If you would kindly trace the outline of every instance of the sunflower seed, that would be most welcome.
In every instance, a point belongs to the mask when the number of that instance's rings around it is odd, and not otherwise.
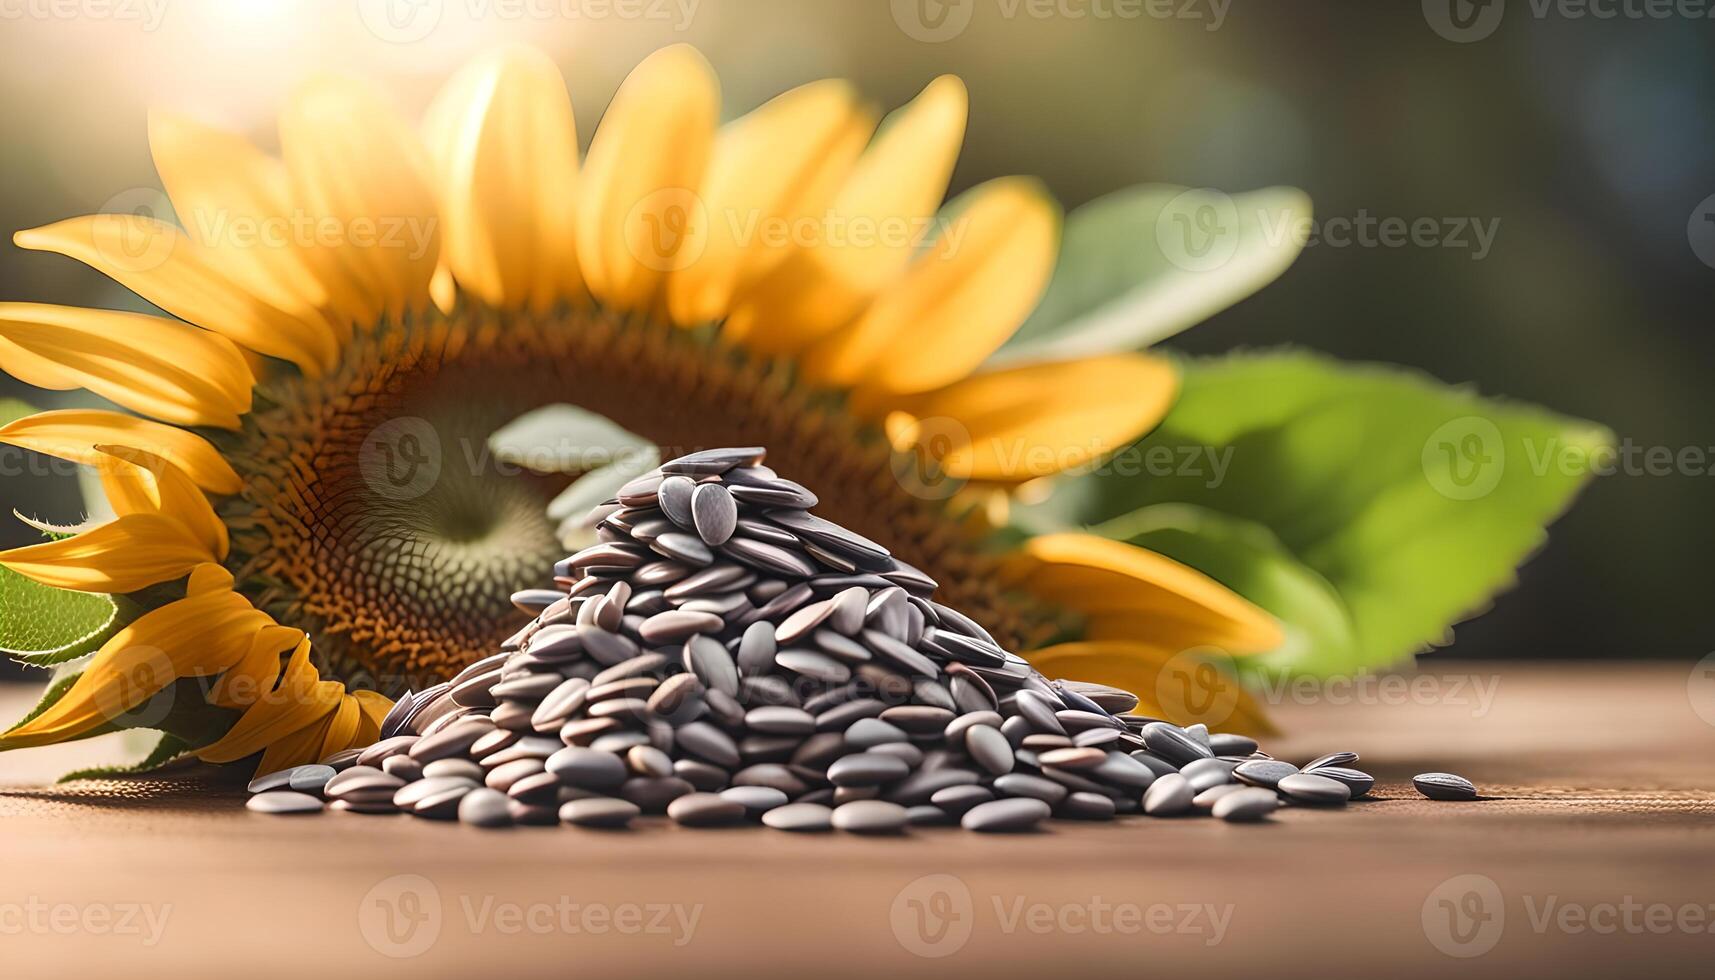
[[[692,523],[703,542],[712,547],[721,545],[731,538],[736,528],[738,513],[737,505],[730,491],[719,484],[710,483],[698,485],[693,492],[691,500]]]
[[[829,807],[813,803],[799,802],[771,809],[762,815],[762,822],[767,826],[774,829],[793,832],[822,832],[832,829],[832,811]]]
[[[1281,780],[1300,771],[1292,764],[1277,760],[1253,760],[1242,763],[1234,768],[1233,775],[1240,781],[1251,785],[1272,789],[1278,787]]]
[[[1143,810],[1147,815],[1162,817],[1181,815],[1191,810],[1195,792],[1189,781],[1180,773],[1173,773],[1156,779],[1143,796]]]
[[[625,800],[603,797],[595,797],[587,799],[573,800],[562,805],[558,812],[559,820],[577,826],[596,828],[617,828],[626,826],[641,813],[639,806]]]
[[[694,792],[674,798],[666,807],[667,816],[676,823],[686,826],[715,826],[737,822],[746,815],[746,810],[742,803],[709,793]]]
[[[1301,770],[1308,772],[1325,767],[1346,767],[1359,760],[1359,756],[1356,752],[1346,751],[1340,751],[1324,755],[1304,765]],[[1251,751],[1255,750],[1254,744]]]
[[[684,474],[696,476],[724,474],[736,467],[749,467],[758,464],[766,456],[766,450],[760,446],[740,448],[721,448],[698,451],[661,464],[660,471],[669,474]]]
[[[1451,773],[1433,772],[1414,776],[1412,782],[1419,793],[1428,799],[1444,801],[1467,801],[1476,799],[1477,792],[1473,783],[1463,777]]]
[[[288,790],[274,789],[261,792],[251,797],[246,804],[249,810],[260,813],[279,815],[320,812],[324,807],[323,800],[307,793]]]
[[[1216,818],[1230,822],[1254,822],[1266,817],[1281,806],[1278,795],[1267,789],[1252,787],[1229,792],[1213,802],[1210,813]]]
[[[990,833],[1020,832],[1033,829],[1051,814],[1050,804],[1039,799],[1012,797],[978,804],[964,813],[960,820],[960,826],[967,831]]]
[[[1374,785],[1375,780],[1372,776],[1359,770],[1340,766],[1324,765],[1313,770],[1313,774],[1338,781],[1347,786],[1353,799],[1367,795]]]
[[[1317,805],[1343,805],[1350,799],[1351,791],[1345,783],[1312,773],[1299,772],[1281,778],[1275,787],[1279,793],[1296,802]]]
[[[896,803],[871,799],[846,803],[834,809],[830,818],[833,828],[848,832],[862,834],[892,834],[903,830],[907,823],[907,814],[904,807]]]

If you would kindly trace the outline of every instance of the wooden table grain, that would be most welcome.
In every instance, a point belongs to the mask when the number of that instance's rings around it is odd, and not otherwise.
[[[1706,973],[1715,951],[1715,674],[1686,664],[1500,665],[1428,661],[1416,677],[1271,691],[1285,734],[1269,746],[1297,761],[1331,748],[1354,748],[1380,780],[1374,799],[1339,811],[1289,809],[1264,826],[1229,826],[1208,819],[1065,825],[1024,837],[988,837],[941,829],[894,839],[796,836],[759,829],[690,832],[655,821],[630,834],[536,828],[489,832],[398,817],[269,818],[245,812],[238,787],[203,777],[0,789],[0,954],[11,976],[349,977],[1012,976],[1128,975],[1605,976]],[[1475,779],[1486,799],[1457,805],[1416,799],[1409,775],[1440,768]],[[16,757],[0,757],[0,782],[17,782]]]

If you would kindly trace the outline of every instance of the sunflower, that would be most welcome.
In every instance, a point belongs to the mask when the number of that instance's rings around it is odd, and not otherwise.
[[[0,739],[6,748],[87,735],[184,681],[230,725],[194,753],[216,763],[260,755],[267,771],[369,742],[398,690],[443,677],[493,649],[523,621],[507,599],[564,554],[544,505],[562,486],[486,465],[474,448],[506,421],[547,403],[573,403],[663,447],[765,444],[773,466],[812,482],[826,516],[879,540],[942,583],[945,597],[1048,672],[1132,688],[1148,710],[1182,716],[1157,674],[1185,651],[1259,652],[1282,640],[1275,620],[1197,572],[1158,555],[1088,534],[998,535],[1010,494],[1097,459],[1156,425],[1176,395],[1168,362],[1135,352],[985,367],[1040,299],[1058,254],[1059,209],[1034,179],[992,179],[941,207],[966,124],[967,93],[957,78],[940,77],[884,121],[841,80],[807,83],[722,126],[716,77],[696,50],[680,45],[651,54],[622,83],[581,161],[572,107],[555,65],[532,49],[495,51],[457,72],[412,131],[377,93],[351,79],[317,78],[291,96],[280,119],[278,159],[236,135],[168,114],[150,116],[149,146],[179,224],[138,215],[94,214],[19,233],[17,244],[82,260],[172,316],[0,303],[0,368],[43,389],[86,389],[122,408],[47,411],[0,427],[0,441],[97,467],[115,517],[74,534],[0,554],[0,564],[49,587],[126,595],[145,611],[106,642],[59,698]],[[439,469],[401,494],[391,476],[408,465]],[[1229,727],[1264,724],[1242,699]]]

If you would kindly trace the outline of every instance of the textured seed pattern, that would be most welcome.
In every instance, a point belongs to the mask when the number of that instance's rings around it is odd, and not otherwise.
[[[937,584],[879,544],[811,514],[815,493],[763,466],[762,448],[695,452],[634,480],[590,516],[601,542],[555,564],[553,589],[522,589],[512,603],[537,618],[495,653],[474,662],[451,681],[400,697],[374,746],[253,781],[250,808],[260,813],[399,812],[486,828],[544,822],[612,830],[656,814],[690,828],[756,822],[782,831],[899,834],[912,827],[955,824],[976,832],[1028,832],[1050,818],[1098,821],[1136,812],[1160,817],[1209,814],[1234,822],[1261,820],[1285,804],[1336,805],[1368,791],[1374,779],[1350,766],[1356,754],[1335,752],[1300,770],[1257,751],[1255,741],[1133,715],[1137,697],[1103,685],[1044,678],[967,616],[932,600]],[[1417,787],[1432,798],[1471,799],[1476,790],[1458,777],[1428,773]]]

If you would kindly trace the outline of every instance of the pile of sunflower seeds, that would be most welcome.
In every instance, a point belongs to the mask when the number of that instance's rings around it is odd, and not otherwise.
[[[589,516],[600,542],[556,564],[553,589],[521,591],[512,601],[536,618],[495,652],[449,681],[399,699],[374,745],[256,780],[249,807],[262,812],[404,813],[489,827],[540,823],[619,828],[643,814],[664,814],[683,826],[711,826],[756,821],[780,830],[897,833],[909,825],[958,824],[971,831],[1028,831],[1049,817],[1100,820],[1138,812],[1157,817],[1204,814],[1235,822],[1260,820],[1283,804],[1342,806],[1374,785],[1346,751],[1297,767],[1266,755],[1253,740],[1132,714],[1137,698],[1105,685],[1046,679],[966,616],[933,600],[937,583],[875,542],[811,514],[816,495],[763,465],[763,448],[694,452],[639,478]]]

